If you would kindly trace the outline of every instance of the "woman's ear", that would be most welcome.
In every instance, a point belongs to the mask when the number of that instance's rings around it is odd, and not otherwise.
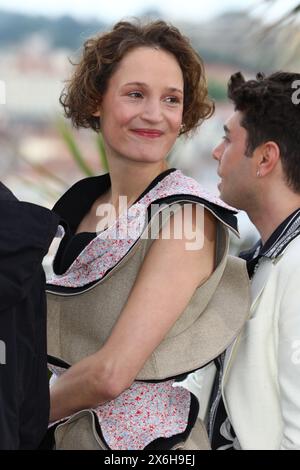
[[[100,110],[99,108],[96,112],[92,113],[92,116],[95,117],[99,117],[100,119]]]
[[[101,113],[101,102],[100,100],[95,102],[95,110],[92,114],[93,117],[99,117],[100,119]]]

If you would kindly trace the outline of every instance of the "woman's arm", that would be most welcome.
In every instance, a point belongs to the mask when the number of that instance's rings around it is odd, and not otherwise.
[[[56,420],[82,409],[95,406],[115,398],[130,386],[150,355],[161,342],[188,304],[197,287],[207,279],[214,269],[215,240],[216,220],[208,211],[204,210],[204,218],[199,217],[199,207],[193,204],[192,215],[193,232],[202,235],[203,244],[195,250],[187,249],[193,241],[185,235],[185,229],[181,239],[173,239],[175,229],[174,224],[177,214],[170,217],[170,239],[159,238],[153,242],[146,255],[128,299],[105,345],[96,353],[82,360],[73,366],[57,380],[51,389],[51,421]]]

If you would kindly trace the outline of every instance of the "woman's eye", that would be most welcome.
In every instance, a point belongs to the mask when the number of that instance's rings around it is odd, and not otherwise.
[[[170,104],[178,104],[180,101],[178,97],[174,96],[170,96],[166,98],[165,101]]]
[[[229,138],[225,135],[223,137],[222,135],[222,139],[226,142],[229,142],[230,141]]]
[[[142,98],[143,96],[141,92],[135,91],[133,92],[128,93],[128,96],[134,98]]]

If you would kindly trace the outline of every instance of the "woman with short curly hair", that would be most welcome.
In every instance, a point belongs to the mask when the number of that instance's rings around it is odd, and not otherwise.
[[[50,436],[54,436],[56,449],[169,449],[174,448],[197,449],[210,448],[203,423],[197,419],[199,405],[197,397],[178,382],[190,372],[212,361],[233,339],[247,312],[247,277],[243,266],[227,266],[228,228],[236,232],[236,219],[234,210],[202,189],[198,183],[175,168],[168,168],[167,157],[179,135],[191,132],[214,111],[208,96],[202,61],[178,29],[162,21],[145,24],[124,21],[115,25],[111,31],[86,41],[82,58],[61,98],[66,114],[76,127],[89,127],[102,134],[110,173],[78,181],[53,208],[65,221],[62,240],[54,261],[54,275],[48,284],[48,340],[52,377],[51,388]]]
[[[149,47],[165,51],[174,56],[179,64],[184,79],[184,96],[181,135],[194,129],[214,113],[214,104],[208,97],[206,79],[202,60],[191,46],[189,40],[180,33],[177,28],[159,20],[145,25],[123,21],[116,24],[110,32],[88,39],[84,45],[82,58],[66,88],[61,96],[60,101],[64,108],[66,116],[71,119],[74,126],[78,127],[92,128],[99,133],[100,127],[100,121],[93,114],[96,108],[100,103],[106,91],[110,79],[125,55],[137,47]]]

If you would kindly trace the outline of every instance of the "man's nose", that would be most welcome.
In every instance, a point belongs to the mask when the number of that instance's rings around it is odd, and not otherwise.
[[[212,156],[215,160],[219,161],[221,158],[223,151],[223,144],[221,143],[219,144],[214,148],[212,152]]]

